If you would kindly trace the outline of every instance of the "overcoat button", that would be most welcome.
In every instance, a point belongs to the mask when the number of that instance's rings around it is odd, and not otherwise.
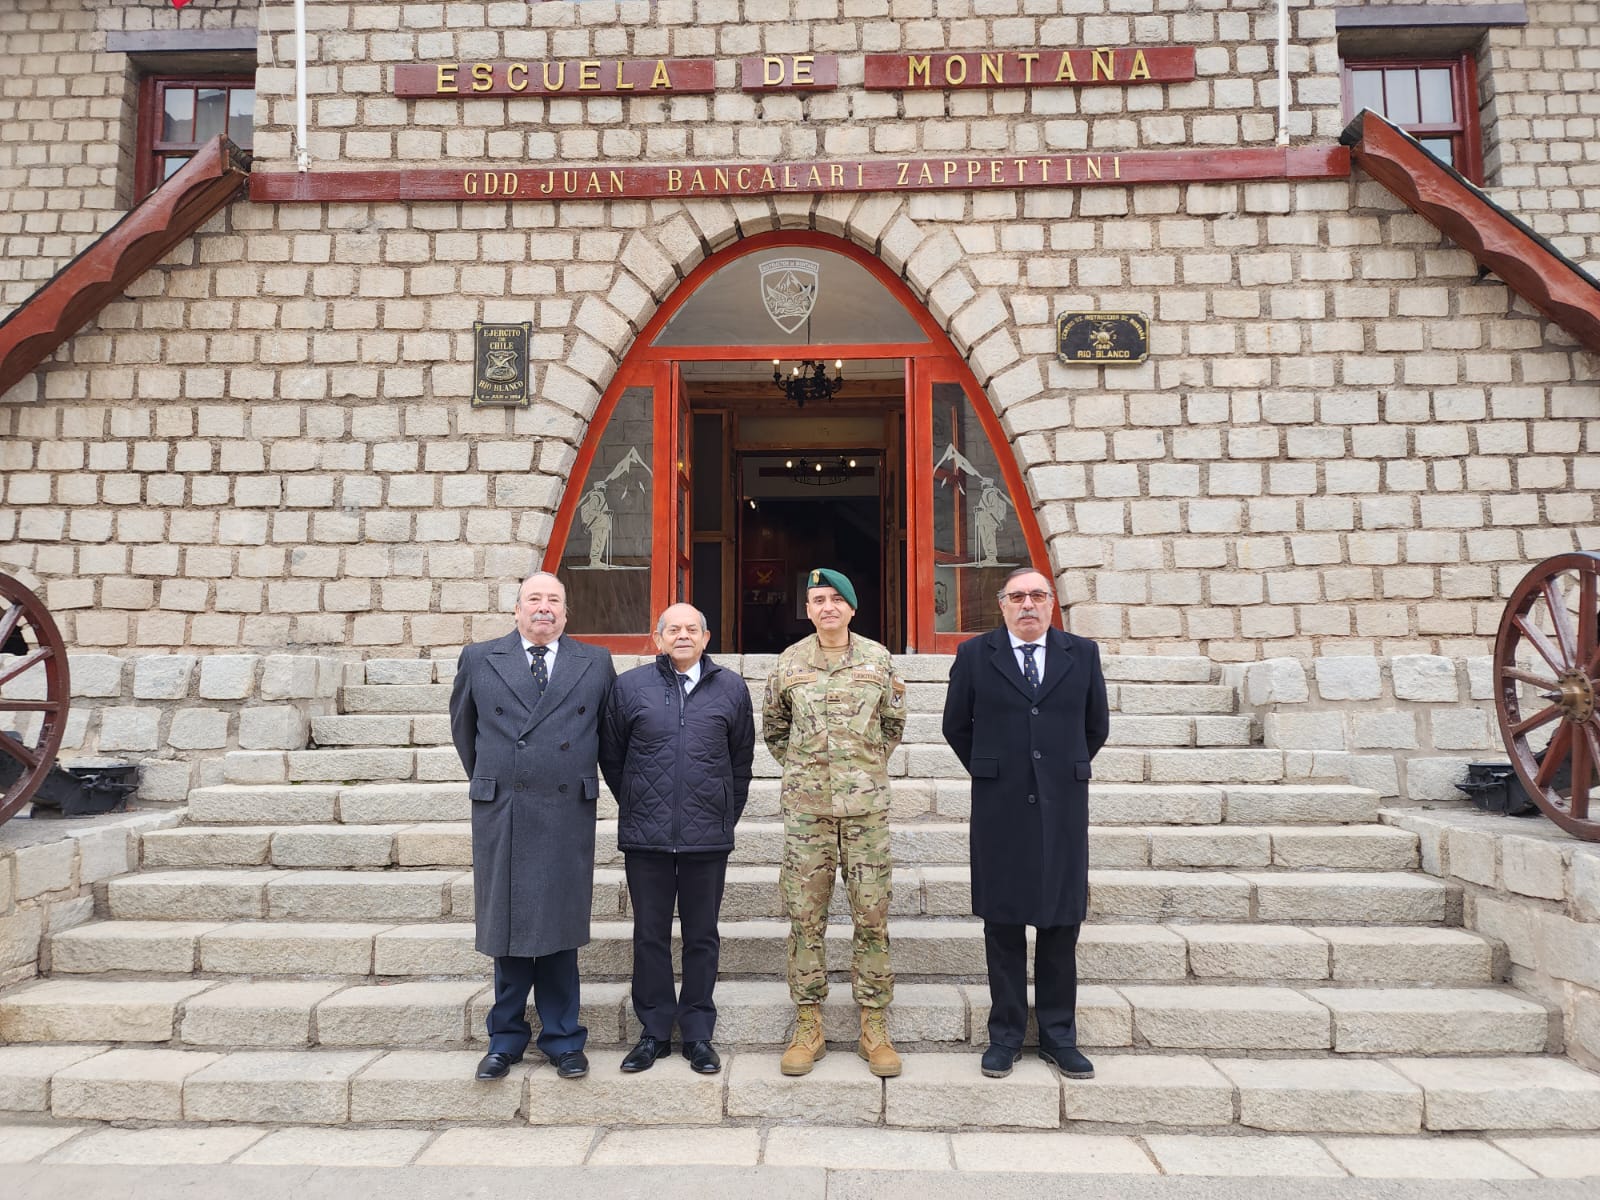
[[[1036,760],[1042,758],[1042,753],[1035,749],[1032,753],[1032,757]]]
[[[494,709],[495,715],[503,715],[503,708],[497,707]]]
[[[558,786],[558,793],[566,793],[568,789],[568,785],[565,783],[563,783]]]
[[[580,706],[577,711],[578,714],[581,715],[586,711],[586,706]]]
[[[526,789],[526,784],[523,782],[520,781],[515,784],[515,790],[521,791]]]
[[[1027,801],[1031,806],[1037,803],[1035,795],[1031,794],[1027,797]]]
[[[560,749],[564,751],[569,748],[569,743],[564,742],[560,745]]]
[[[526,744],[525,740],[519,740],[517,743],[517,748],[525,748]]]
[[[1039,710],[1036,706],[1030,709],[1030,714],[1035,716],[1039,715]]]

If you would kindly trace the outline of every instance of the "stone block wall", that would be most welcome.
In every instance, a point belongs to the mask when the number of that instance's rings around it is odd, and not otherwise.
[[[1423,870],[1464,887],[1463,922],[1466,927],[1501,941],[1509,958],[1511,983],[1560,1007],[1569,1054],[1590,1066],[1600,1065],[1600,845],[1578,841],[1542,817],[1508,818],[1452,807],[1435,812],[1409,810],[1383,812],[1384,822],[1419,834]]]
[[[173,654],[120,657],[112,654],[74,653],[69,655],[72,700],[60,758],[65,767],[80,759],[109,758],[141,763],[139,798],[152,801],[183,802],[191,786],[221,782],[221,756],[228,750],[304,749],[313,717],[333,714],[342,667],[332,658],[281,654]],[[7,697],[39,699],[24,686],[35,682],[29,675],[7,686]],[[0,717],[0,729],[27,717]]]
[[[38,975],[41,946],[46,936],[89,921],[95,914],[95,884],[138,868],[141,833],[177,824],[181,814],[175,812],[113,815],[85,820],[37,821],[17,819],[0,826],[0,988]]]
[[[1217,660],[1487,653],[1505,594],[1535,560],[1600,542],[1600,365],[1360,172],[1347,181],[580,203],[232,205],[0,403],[0,569],[33,573],[79,652],[428,653],[501,631],[516,579],[541,560],[589,418],[639,329],[705,256],[769,229],[823,232],[869,250],[902,276],[966,358],[1009,436],[1076,630],[1121,653],[1205,654]],[[793,0],[780,12],[731,0],[399,5],[312,2],[316,168],[446,164],[920,155],[1271,144],[1276,82],[1271,69],[1273,10],[1115,13],[1031,0]],[[1197,44],[1201,79],[1181,86],[897,96],[857,87],[864,52],[942,46],[1022,46],[1045,42]],[[722,91],[709,97],[398,101],[387,93],[392,63],[542,55],[719,55]],[[470,408],[472,319],[533,322],[534,406],[524,411]],[[1063,365],[1054,354],[1057,315],[1080,310],[1139,310],[1153,317],[1151,361],[1122,370]],[[1296,6],[1296,140],[1330,140],[1340,127],[1332,8]],[[262,7],[260,166],[289,167],[291,4]],[[841,54],[842,88],[815,96],[750,96],[732,89],[734,55],[812,50]],[[20,55],[0,42],[0,79]],[[51,6],[24,0],[32,21]]]
[[[1341,763],[1350,781],[1384,795],[1418,801],[1461,800],[1455,784],[1465,779],[1467,762],[1507,760],[1494,709],[1491,661],[1486,655],[1462,659],[1420,654],[1387,657],[1359,656],[1319,657],[1307,662],[1284,658],[1224,669],[1224,679],[1240,688],[1242,711],[1252,712],[1260,719],[1266,746],[1323,755],[1330,764]]]

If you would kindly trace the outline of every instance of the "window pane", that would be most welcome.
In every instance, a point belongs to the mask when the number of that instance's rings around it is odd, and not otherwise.
[[[189,160],[189,156],[169,156],[162,159],[162,180],[170,179]]]
[[[723,500],[731,469],[723,460],[723,440],[722,419],[718,413],[694,415],[693,453],[691,463],[693,487],[693,519],[696,532],[714,532],[723,530]]]
[[[1351,87],[1353,111],[1349,115],[1353,116],[1364,109],[1369,109],[1381,115],[1385,114],[1382,73],[1374,70],[1358,70],[1351,73]]]
[[[193,90],[188,89],[167,88],[164,95],[163,122],[161,140],[166,142],[192,143],[195,98]]]
[[[1000,619],[995,596],[1009,571],[1030,563],[1023,531],[999,468],[999,460],[960,384],[942,383],[933,386],[933,516],[935,575],[935,627],[938,632],[980,632],[994,627]]]
[[[1385,114],[1392,123],[1404,126],[1419,123],[1420,116],[1417,92],[1416,70],[1408,68],[1384,70],[1387,108]]]
[[[229,108],[227,132],[231,140],[242,149],[250,149],[253,144],[253,121],[255,105],[255,95],[253,89],[239,88],[229,91]]]
[[[647,386],[624,389],[602,437],[583,485],[584,489],[562,559],[560,572],[568,590],[569,620],[574,633],[644,633],[651,629],[649,598],[652,531],[653,389]]]
[[[1453,141],[1449,138],[1425,138],[1419,139],[1422,146],[1446,164],[1454,167],[1453,154]]]
[[[1443,68],[1429,68],[1418,71],[1421,97],[1421,122],[1429,124],[1451,124],[1457,119],[1454,110],[1451,82],[1451,70]]]
[[[196,108],[194,142],[204,142],[222,134],[226,129],[227,101],[226,91],[219,88],[205,88],[199,90]]]

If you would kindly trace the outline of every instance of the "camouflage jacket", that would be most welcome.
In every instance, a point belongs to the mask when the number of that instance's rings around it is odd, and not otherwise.
[[[858,816],[885,811],[889,802],[887,765],[889,757],[902,738],[905,724],[905,686],[896,674],[890,653],[880,644],[852,633],[843,658],[831,669],[814,633],[784,651],[766,685],[763,724],[764,741],[783,769],[781,797],[784,810],[815,815]]]

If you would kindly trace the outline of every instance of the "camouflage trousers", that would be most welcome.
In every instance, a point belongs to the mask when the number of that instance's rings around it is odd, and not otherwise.
[[[835,875],[844,874],[854,927],[852,947],[853,995],[862,1007],[881,1008],[891,1004],[893,989],[887,924],[891,895],[892,866],[887,812],[852,818],[784,812],[785,838],[779,884],[791,925],[788,943],[787,968],[791,997],[796,1004],[821,1003],[828,991],[824,942]]]

